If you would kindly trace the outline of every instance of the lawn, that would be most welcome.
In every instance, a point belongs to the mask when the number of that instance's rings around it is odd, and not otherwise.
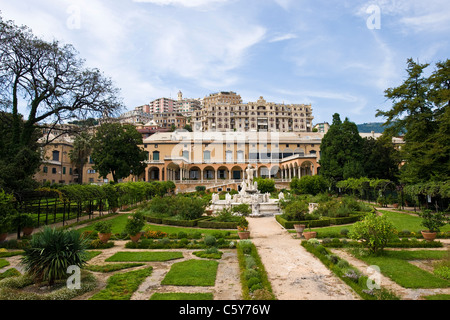
[[[117,274],[112,276],[108,279],[106,288],[102,290],[90,298],[89,300],[129,300],[134,292],[139,288],[140,284],[144,281],[146,277],[150,276],[152,272],[152,267],[148,268],[124,273]]]
[[[222,231],[219,229],[213,229],[191,228],[179,227],[154,224],[149,224],[147,223],[144,227],[144,231],[150,230],[155,231],[161,231],[170,234],[175,233],[184,232],[188,234],[190,233],[199,232],[205,235],[210,235]],[[112,222],[112,233],[123,233],[129,214],[123,214],[109,220]],[[80,228],[80,232],[89,231],[94,231],[94,222],[86,227]],[[225,230],[233,233],[238,233],[235,231]]]
[[[110,221],[112,222],[112,233],[121,233],[123,232],[128,219],[129,214],[123,214],[109,220]],[[94,231],[94,227],[95,221],[87,226],[79,229],[80,232],[90,231]]]
[[[446,251],[426,250],[408,251],[404,250],[400,251],[384,251],[382,255],[378,256],[366,255],[361,255],[358,250],[353,250],[352,253],[359,259],[371,265],[377,265],[380,269],[382,274],[390,278],[404,288],[445,288],[450,287],[450,281],[439,277],[416,266],[408,262],[412,260],[421,260],[425,259],[438,260],[445,258]]]
[[[219,263],[217,261],[209,260],[190,260],[186,261],[173,264],[170,270],[165,277],[161,283],[163,285],[190,286],[214,286],[217,273],[218,265]]]
[[[422,219],[421,217],[405,213],[388,211],[383,210],[379,210],[382,214],[387,216],[390,221],[394,224],[395,228],[399,231],[407,230],[418,233],[419,231],[427,229],[421,225]],[[448,224],[441,228],[441,232],[450,231],[450,224]]]
[[[401,212],[395,212],[383,210],[379,210],[379,212],[386,216],[387,216],[388,220],[392,222],[397,231],[402,231],[406,230],[417,233],[420,235],[420,231],[426,229],[421,225],[422,219],[421,217]],[[316,228],[310,228],[313,230],[318,232],[318,238],[330,238],[339,237],[342,229],[352,230],[353,225],[338,225],[340,226],[335,226]],[[450,224],[448,224],[441,228],[441,232],[450,231]],[[292,233],[295,233],[295,230],[288,230]]]
[[[108,262],[147,262],[164,261],[168,261],[183,258],[183,254],[180,252],[118,252],[104,261]]]

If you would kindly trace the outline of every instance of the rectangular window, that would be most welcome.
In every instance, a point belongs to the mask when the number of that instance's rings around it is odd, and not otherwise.
[[[48,167],[44,166],[43,169],[43,173],[48,173]]]
[[[52,174],[56,174],[57,172],[56,168],[52,168]]]
[[[66,174],[66,167],[63,167],[63,174]]]

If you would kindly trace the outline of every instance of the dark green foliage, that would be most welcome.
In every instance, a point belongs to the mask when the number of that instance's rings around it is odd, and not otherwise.
[[[275,181],[273,179],[257,178],[254,180],[257,182],[258,186],[258,190],[262,193],[271,193],[275,191],[276,191],[275,185]]]
[[[9,232],[11,230],[12,224],[12,219],[13,217],[17,212],[14,207],[14,196],[11,194],[9,194],[2,190],[0,190],[0,234]]]
[[[332,183],[336,182],[349,177],[357,177],[364,175],[362,161],[363,160],[361,150],[362,150],[363,140],[359,134],[358,130],[355,124],[351,122],[346,118],[344,122],[341,121],[339,114],[333,114],[333,122],[328,131],[323,137],[321,145],[321,157],[320,161],[321,169],[321,174]]]
[[[297,194],[307,194],[316,195],[327,190],[328,186],[327,180],[321,175],[315,175],[313,176],[304,176],[299,179],[296,177],[293,178],[290,184],[290,187],[293,192]]]
[[[400,180],[404,183],[414,184],[431,180],[443,181],[448,179],[450,175],[450,146],[448,142],[450,131],[450,60],[437,63],[435,71],[427,78],[423,75],[429,64],[419,64],[408,58],[406,70],[407,78],[400,86],[386,90],[385,95],[393,104],[391,109],[387,111],[378,110],[377,116],[381,116],[386,119],[385,126],[389,127],[384,131],[392,137],[404,132],[405,145],[401,149],[401,157],[405,162],[400,171]]]
[[[176,195],[178,196],[164,197],[155,197],[147,204],[143,210],[143,213],[151,216],[160,217],[176,217],[182,220],[194,220],[200,218],[204,213],[207,202],[201,198],[195,197],[190,197],[182,195]]]
[[[109,123],[105,123],[97,129],[96,133],[92,141],[92,147],[93,151],[91,155],[92,159],[95,163],[93,168],[99,172],[100,176],[106,178],[110,173],[113,177],[115,183],[120,179],[125,178],[132,174],[138,176],[144,171],[146,166],[144,162],[148,157],[146,152],[138,146],[142,144],[142,135],[138,132],[134,126],[127,124]]]
[[[141,212],[137,212],[130,216],[129,216],[126,224],[124,232],[132,236],[136,235],[137,234],[141,231],[145,224],[145,220],[142,213]]]
[[[75,230],[67,230],[45,227],[43,231],[34,235],[30,242],[29,248],[25,248],[22,260],[26,272],[32,276],[37,281],[48,281],[51,286],[57,280],[61,280],[68,277],[67,270],[68,266],[74,266],[83,267],[87,260],[86,250],[88,243],[86,239],[82,238],[79,232]]]

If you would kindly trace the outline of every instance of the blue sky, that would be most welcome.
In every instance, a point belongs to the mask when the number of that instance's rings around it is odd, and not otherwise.
[[[384,119],[374,117],[377,109],[386,109],[391,106],[384,96],[384,89],[400,85],[405,77],[406,59],[412,58],[422,63],[431,63],[430,73],[436,62],[450,58],[450,1],[446,0],[311,1],[300,0],[65,0],[0,0],[0,8],[3,18],[31,27],[36,35],[49,40],[55,39],[74,45],[89,66],[101,69],[122,91],[122,96],[128,110],[160,97],[175,97],[180,89],[187,98],[199,98],[218,91],[234,91],[240,94],[245,102],[255,101],[261,96],[270,102],[312,104],[315,123],[331,120],[334,112],[357,123],[380,121]]]

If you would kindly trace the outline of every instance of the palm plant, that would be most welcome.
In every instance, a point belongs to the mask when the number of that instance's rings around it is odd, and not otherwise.
[[[34,278],[37,282],[48,281],[49,285],[53,285],[55,281],[68,278],[67,269],[70,266],[77,266],[81,268],[87,261],[87,248],[88,240],[82,237],[78,231],[74,230],[67,230],[45,227],[43,231],[34,235],[30,242],[28,247],[24,249],[25,252],[21,260],[26,272]]]

